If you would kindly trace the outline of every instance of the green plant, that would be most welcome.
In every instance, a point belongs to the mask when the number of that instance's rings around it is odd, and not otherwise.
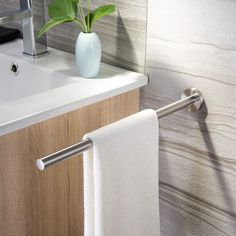
[[[110,14],[114,12],[115,10],[115,5],[106,5],[99,7],[91,12],[91,0],[86,0],[88,1],[87,8],[87,14],[85,17],[85,13],[81,3],[81,0],[53,0],[53,2],[52,3],[48,5],[48,11],[50,19],[49,20],[40,30],[38,34],[38,38],[42,37],[41,36],[52,28],[63,23],[69,22],[73,22],[74,23],[85,33],[89,33],[93,32],[93,27],[96,21],[100,20],[101,18]]]

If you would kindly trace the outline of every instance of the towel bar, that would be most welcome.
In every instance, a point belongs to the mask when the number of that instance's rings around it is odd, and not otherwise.
[[[158,118],[161,118],[168,115],[173,113],[186,107],[188,111],[194,112],[198,111],[201,107],[204,101],[204,99],[201,93],[198,89],[194,88],[190,88],[185,90],[182,94],[181,100],[175,102],[171,104],[156,110],[156,115],[157,113]],[[64,149],[58,151],[47,156],[37,160],[36,164],[39,170],[43,170],[47,167],[51,165],[69,158],[75,155],[77,155],[92,148],[92,144],[91,140],[85,140],[83,141],[75,144]]]

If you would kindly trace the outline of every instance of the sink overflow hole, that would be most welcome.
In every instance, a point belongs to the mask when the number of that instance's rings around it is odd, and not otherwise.
[[[10,67],[11,72],[16,76],[19,74],[19,68],[18,64],[13,62]]]

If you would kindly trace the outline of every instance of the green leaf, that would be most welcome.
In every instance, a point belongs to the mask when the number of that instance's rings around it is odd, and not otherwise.
[[[76,15],[78,11],[77,1],[80,1],[78,0],[52,0],[54,1],[50,4],[48,6],[49,17],[52,18],[41,28],[37,37],[40,38],[42,35],[55,26],[66,22],[72,22],[76,19]]]
[[[115,5],[104,5],[106,6],[102,6],[93,11],[88,15],[85,18],[86,22],[89,27],[88,26],[90,33],[92,30],[93,26],[95,22],[99,20],[103,17],[108,15],[114,12],[115,10]]]
[[[48,5],[48,10],[50,18],[62,17],[63,16],[71,16],[71,18],[75,18],[78,11],[77,2],[76,0],[53,0],[53,2],[52,3]]]
[[[49,20],[40,30],[37,36],[38,39],[45,33],[49,30],[55,26],[56,26],[62,23],[68,22],[72,22],[74,19],[70,16],[65,16],[67,15],[60,17],[56,17]]]

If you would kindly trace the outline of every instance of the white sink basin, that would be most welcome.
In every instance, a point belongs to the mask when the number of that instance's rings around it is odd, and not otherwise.
[[[147,77],[141,74],[114,67],[106,64],[102,64],[101,71],[97,79],[86,79],[79,76],[76,67],[74,59],[74,55],[54,49],[49,49],[49,54],[38,58],[32,58],[22,54],[23,45],[21,39],[13,42],[1,45],[0,46],[0,136],[8,133],[56,116],[111,97],[143,86],[147,84]],[[16,76],[11,70],[12,63],[18,64],[18,73]]]
[[[33,65],[24,61],[25,60],[20,60],[16,58],[11,57],[7,57],[3,54],[0,53],[0,66],[1,70],[0,81],[0,104],[4,104],[13,101],[17,100],[37,94],[45,92],[49,90],[53,89],[73,83],[73,80],[64,76],[64,75],[57,73],[53,73],[53,71],[48,71],[43,68],[38,67],[37,64]],[[18,71],[18,75],[14,75],[14,74],[11,70],[11,65],[17,63],[19,72]]]

